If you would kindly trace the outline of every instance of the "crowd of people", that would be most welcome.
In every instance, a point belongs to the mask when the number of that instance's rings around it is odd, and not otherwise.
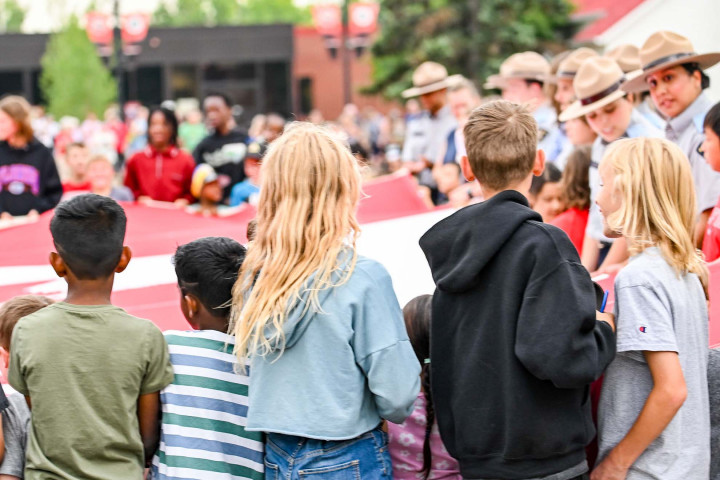
[[[720,53],[697,54],[688,39],[665,30],[651,35],[641,47],[624,46],[602,55],[584,47],[549,61],[535,51],[512,54],[485,86],[500,91],[499,98],[482,98],[471,80],[449,74],[442,65],[425,61],[414,72],[407,117],[367,119],[349,105],[336,123],[318,117],[288,125],[275,113],[254,120],[247,134],[233,120],[230,99],[219,93],[208,94],[192,122],[180,122],[171,107],[147,111],[146,144],[125,141],[116,158],[94,151],[85,137],[43,145],[26,101],[14,96],[0,100],[0,210],[4,216],[33,215],[53,208],[51,268],[69,284],[62,302],[36,296],[17,296],[0,307],[0,347],[10,384],[20,395],[0,396],[4,450],[0,474],[19,478],[188,479],[231,478],[601,480],[631,479],[696,480],[720,477],[718,445],[711,442],[712,417],[718,416],[708,343],[709,263],[720,255],[720,109],[702,92],[710,83],[704,70],[720,62]],[[112,283],[132,259],[124,240],[127,218],[118,201],[166,202],[212,215],[249,201],[258,209],[245,247],[230,238],[203,238],[178,247],[173,258],[182,312],[193,331],[161,333],[150,321],[136,318],[111,304]],[[414,299],[401,310],[385,267],[355,251],[360,228],[356,216],[364,177],[403,169],[412,174],[428,207],[449,203],[458,208],[419,239],[437,290]],[[605,312],[607,296],[590,278],[595,271],[616,272],[614,313]],[[203,114],[210,133],[182,126],[200,125]]]

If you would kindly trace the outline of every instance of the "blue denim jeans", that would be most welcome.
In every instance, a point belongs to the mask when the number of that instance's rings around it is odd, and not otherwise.
[[[353,439],[340,441],[324,441],[273,433],[266,434],[265,480],[375,480],[392,479],[391,461],[387,446],[387,435],[378,428]]]

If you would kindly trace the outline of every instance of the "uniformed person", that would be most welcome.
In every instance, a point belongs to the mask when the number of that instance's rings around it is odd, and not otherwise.
[[[548,161],[555,161],[562,150],[558,147],[557,137],[559,133],[556,112],[545,93],[544,85],[550,78],[550,64],[543,56],[536,52],[528,51],[512,55],[502,63],[499,74],[490,76],[484,86],[487,89],[501,89],[503,99],[520,104],[526,104],[531,111],[538,125],[539,131],[539,142],[538,147],[544,150]]]
[[[642,66],[638,47],[630,44],[622,44],[606,51],[604,55],[614,59],[625,73],[627,81],[642,74]],[[658,129],[663,129],[666,122],[659,114],[655,106],[650,97],[649,92],[635,93],[635,108],[639,112]]]
[[[598,135],[592,147],[592,161],[589,175],[591,191],[591,206],[582,253],[582,264],[591,271],[595,271],[609,253],[613,240],[603,235],[602,217],[595,202],[600,186],[598,167],[608,145],[615,140],[622,138],[651,137],[661,137],[662,133],[633,108],[632,99],[620,88],[626,76],[619,65],[610,57],[588,57],[579,68],[573,82],[573,87],[577,100],[561,113],[559,121],[565,121],[584,116],[590,126]],[[617,254],[609,258],[614,264],[627,258],[625,244],[620,242],[616,248]]]
[[[642,74],[624,84],[622,88],[633,93],[648,90],[658,110],[667,122],[664,130],[665,138],[678,144],[690,160],[694,178],[699,211],[695,232],[695,241],[698,246],[702,245],[702,240],[708,218],[720,195],[720,174],[712,170],[704,160],[701,147],[704,140],[703,123],[704,117],[714,103],[702,91],[709,86],[709,79],[703,70],[720,62],[720,52],[701,54],[696,53],[691,42],[681,35],[667,31],[660,31],[650,36],[640,50]]]

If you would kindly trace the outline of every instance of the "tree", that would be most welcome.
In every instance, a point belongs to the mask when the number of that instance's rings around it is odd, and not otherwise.
[[[381,0],[380,33],[372,48],[374,68],[372,85],[364,90],[365,93],[380,93],[389,98],[397,98],[402,90],[411,84],[412,70],[424,61],[436,61],[446,66],[450,73],[460,73],[480,84],[490,75],[498,72],[501,62],[513,53],[529,50],[541,52],[566,44],[581,26],[570,19],[573,6],[568,0]]]
[[[309,8],[300,8],[296,6],[292,0],[247,0],[245,4],[241,8],[240,17],[242,24],[263,24],[276,23],[309,24],[313,21]]]
[[[45,53],[41,59],[42,71],[39,84],[48,103],[48,111],[57,117],[68,115],[82,118],[89,112],[94,112],[101,117],[105,109],[117,98],[117,85],[111,74],[98,56],[94,45],[90,42],[84,29],[79,26],[76,18],[72,17],[66,28],[50,37]]]
[[[176,0],[174,9],[169,0],[165,0],[159,4],[153,15],[153,25],[170,27],[191,26],[202,26],[275,23],[309,23],[311,19],[309,9],[296,7],[292,0],[247,0],[241,4],[236,0]]]
[[[23,7],[20,6],[16,0],[0,0],[0,33],[11,33],[20,32],[25,19],[26,11]]]

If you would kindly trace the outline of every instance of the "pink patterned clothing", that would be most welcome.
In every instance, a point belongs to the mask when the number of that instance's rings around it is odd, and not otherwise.
[[[393,475],[395,480],[416,480],[425,478],[422,472],[423,462],[423,447],[427,422],[426,415],[425,396],[421,391],[410,416],[400,425],[388,422],[389,448],[393,466]],[[449,455],[440,437],[437,425],[435,422],[430,435],[431,458],[431,468],[428,480],[444,479],[462,480],[456,460]]]

